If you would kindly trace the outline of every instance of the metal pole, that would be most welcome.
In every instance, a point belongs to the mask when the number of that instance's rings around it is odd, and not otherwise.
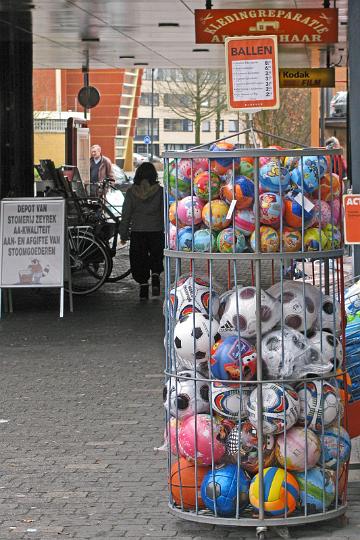
[[[360,86],[360,73],[358,57],[358,52],[360,49],[360,34],[359,30],[360,18],[360,4],[358,0],[349,0],[348,5],[348,36],[349,44],[348,48],[349,60],[349,90],[348,94],[349,124],[348,128],[350,136],[351,156],[351,170],[347,173],[352,181],[352,192],[356,194],[360,193],[360,180],[358,172],[360,167],[360,111],[357,100],[358,90]],[[356,276],[360,274],[360,246],[353,246],[353,275]]]
[[[151,152],[150,161],[154,160],[153,159],[154,151],[154,98],[154,68],[152,68],[151,73],[151,122],[150,131],[151,143],[150,141],[151,148]]]

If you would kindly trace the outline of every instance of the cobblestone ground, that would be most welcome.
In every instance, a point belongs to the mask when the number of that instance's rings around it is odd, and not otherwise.
[[[146,304],[140,304],[130,279],[118,285],[108,286],[92,296],[75,300],[75,313],[66,313],[64,320],[58,320],[58,297],[50,292],[23,291],[14,298],[14,314],[6,316],[0,323],[0,431],[0,540],[15,539],[44,539],[71,538],[78,539],[113,538],[199,540],[218,538],[238,539],[255,537],[254,529],[223,528],[179,520],[167,512],[166,459],[164,453],[153,450],[162,444],[163,422],[162,397],[163,374],[163,326],[161,301],[153,299]],[[360,483],[350,483],[350,507],[347,514],[348,522],[336,522],[291,529],[292,538],[341,540],[347,538],[360,539]]]

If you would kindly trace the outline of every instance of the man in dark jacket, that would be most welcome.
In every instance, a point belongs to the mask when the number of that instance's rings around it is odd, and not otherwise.
[[[101,147],[98,145],[93,145],[90,150],[91,154],[90,163],[90,195],[94,196],[98,196],[98,186],[99,182],[102,182],[105,178],[109,178],[110,181],[115,181],[112,171],[112,165],[111,160],[107,157],[101,154]]]

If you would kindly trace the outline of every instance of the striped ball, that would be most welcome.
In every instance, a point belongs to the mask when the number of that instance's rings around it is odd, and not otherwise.
[[[289,514],[295,510],[299,497],[299,486],[297,481],[293,475],[289,472],[285,473],[284,469],[276,467],[264,468],[263,474],[264,482],[264,511],[267,515],[276,516],[281,516],[285,514],[285,510]],[[255,475],[250,484],[249,497],[251,505],[258,511],[260,506],[259,493],[259,474]]]

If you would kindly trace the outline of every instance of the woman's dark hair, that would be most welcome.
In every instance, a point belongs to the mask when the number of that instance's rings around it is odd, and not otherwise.
[[[149,180],[148,181],[151,186],[158,182],[158,175],[156,170],[153,164],[149,162],[144,162],[137,168],[135,173],[134,180],[134,185],[140,185],[143,179]]]

